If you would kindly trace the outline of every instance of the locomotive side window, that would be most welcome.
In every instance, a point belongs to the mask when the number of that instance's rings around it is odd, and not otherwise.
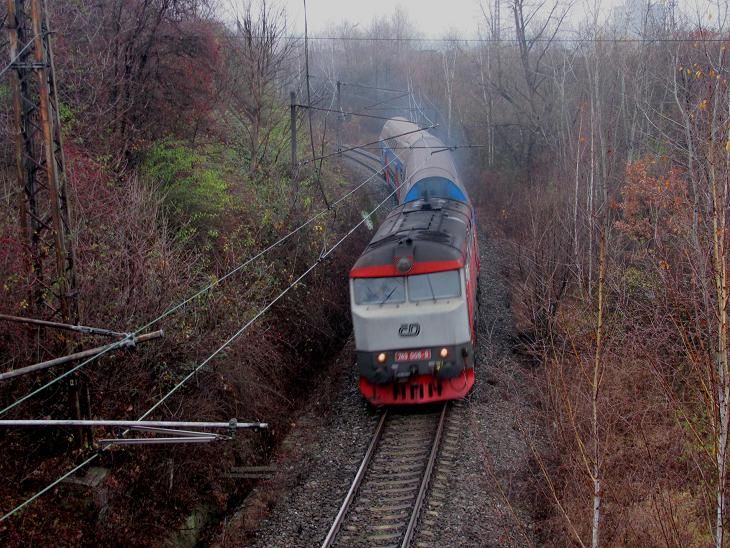
[[[415,302],[419,301],[458,297],[461,295],[460,280],[459,271],[453,270],[428,274],[408,276],[408,289],[409,301]]]
[[[382,278],[356,278],[353,283],[355,302],[360,305],[377,304],[395,304],[405,302],[405,282],[403,277],[386,277]]]

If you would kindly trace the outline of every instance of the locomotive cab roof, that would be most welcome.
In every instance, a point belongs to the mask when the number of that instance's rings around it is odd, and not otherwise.
[[[467,235],[471,224],[471,208],[462,202],[446,199],[432,198],[428,200],[416,200],[397,207],[389,214],[351,270],[350,276],[354,278],[365,277],[398,276],[455,269],[463,267],[466,256]],[[404,264],[411,267],[403,269]]]

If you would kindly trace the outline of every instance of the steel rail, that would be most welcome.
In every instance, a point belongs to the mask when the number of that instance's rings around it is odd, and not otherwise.
[[[407,529],[403,540],[401,544],[401,548],[408,548],[412,540],[414,534],[429,485],[433,470],[439,450],[446,415],[449,403],[443,405],[439,422],[433,443],[430,456],[422,480]]]
[[[322,548],[330,548],[333,544],[350,506],[355,497],[356,493],[362,482],[371,462],[383,431],[388,412],[386,409],[382,414],[370,444],[348,492],[330,529],[322,545]]]

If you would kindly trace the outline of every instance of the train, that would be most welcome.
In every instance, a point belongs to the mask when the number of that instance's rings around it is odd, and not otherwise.
[[[478,312],[477,292],[480,267],[475,211],[457,169],[450,149],[440,139],[404,118],[392,118],[385,123],[380,136],[383,176],[397,198],[397,204],[389,213],[350,271],[350,299],[360,393],[374,406],[424,404],[463,398],[473,386]]]

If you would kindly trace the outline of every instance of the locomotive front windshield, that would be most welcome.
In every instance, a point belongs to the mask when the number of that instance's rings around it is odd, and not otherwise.
[[[353,283],[355,302],[362,305],[371,304],[396,304],[405,302],[405,281],[403,277],[386,277],[382,278],[356,278]]]
[[[412,302],[459,297],[461,293],[460,288],[460,278],[458,270],[440,272],[410,276],[407,278],[408,292],[408,299]]]
[[[355,278],[353,285],[355,302],[359,305],[401,304],[406,302],[406,295],[409,302],[454,298],[461,297],[461,288],[459,270],[448,271],[402,277],[364,278]]]

